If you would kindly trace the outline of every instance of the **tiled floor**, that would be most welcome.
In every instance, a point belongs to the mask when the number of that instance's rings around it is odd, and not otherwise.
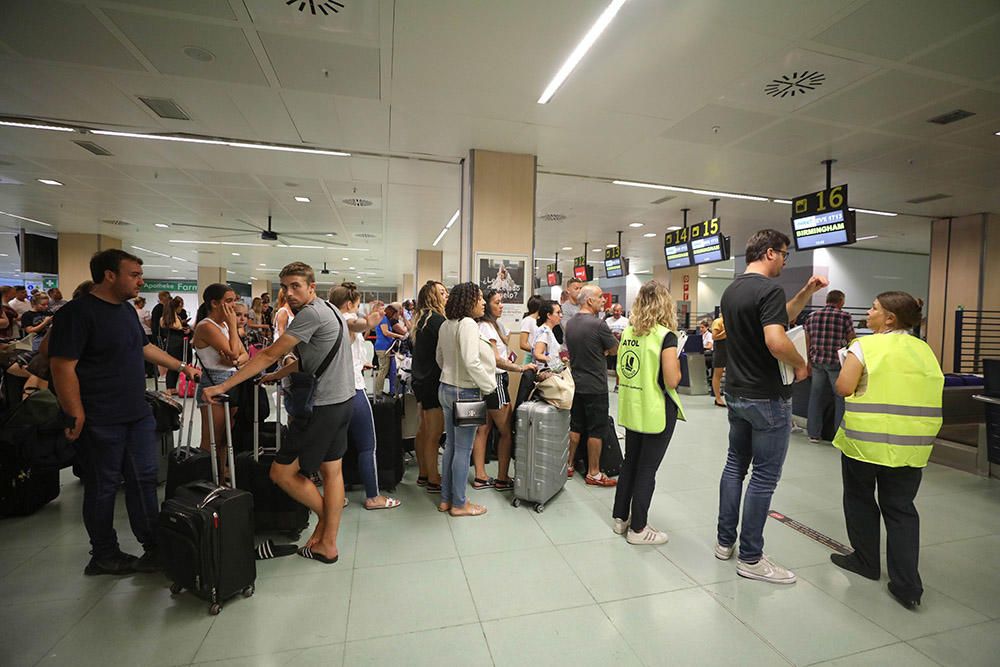
[[[769,522],[765,533],[769,555],[798,572],[798,584],[780,587],[738,578],[733,564],[712,557],[718,481],[726,449],[727,419],[706,397],[683,397],[689,421],[679,426],[660,470],[650,523],[671,533],[671,542],[659,548],[631,547],[609,530],[613,490],[587,487],[578,476],[541,514],[509,506],[509,496],[486,490],[472,494],[491,511],[480,519],[453,519],[435,512],[432,498],[415,486],[412,467],[396,494],[405,505],[392,511],[364,512],[360,492],[351,492],[340,539],[341,561],[331,567],[293,557],[260,563],[255,597],[230,601],[219,617],[208,616],[205,603],[188,595],[171,597],[162,576],[82,577],[88,540],[79,520],[81,486],[67,471],[59,499],[33,516],[0,521],[0,665],[485,665],[769,665],[822,663],[840,665],[996,665],[1000,645],[1000,484],[933,465],[927,469],[918,502],[923,520],[921,564],[927,593],[918,612],[908,612],[889,599],[884,586],[846,573],[829,564],[829,550],[776,521]],[[838,455],[829,445],[814,445],[796,433],[772,507],[845,543]],[[118,524],[124,549],[137,551],[121,506]]]

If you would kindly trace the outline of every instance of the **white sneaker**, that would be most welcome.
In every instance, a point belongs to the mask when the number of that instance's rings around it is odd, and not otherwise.
[[[669,538],[665,532],[659,531],[648,525],[639,533],[634,532],[630,528],[627,532],[626,539],[629,544],[636,545],[661,545],[667,543]]]
[[[715,557],[720,560],[729,560],[732,556],[734,552],[735,548],[735,544],[728,547],[725,547],[718,543],[717,543],[714,550]]]
[[[741,560],[737,560],[737,574],[746,578],[779,584],[791,584],[796,582],[796,575],[789,570],[771,561],[765,554],[761,558],[757,563],[749,564]]]
[[[614,518],[613,532],[618,535],[624,535],[627,531],[629,522],[625,520]]]

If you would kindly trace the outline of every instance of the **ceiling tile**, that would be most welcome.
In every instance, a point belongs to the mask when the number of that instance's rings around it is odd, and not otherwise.
[[[344,2],[342,7],[329,9],[331,4],[317,1],[313,3],[291,2],[276,2],[272,0],[242,0],[256,25],[279,26],[301,33],[307,31],[372,43],[378,43],[380,32],[380,2]],[[153,2],[158,0],[147,0]]]
[[[228,0],[169,0],[168,4],[161,0],[119,0],[119,4],[135,5],[135,6],[201,16],[211,18],[236,20]]]
[[[865,3],[861,8],[814,37],[814,41],[842,49],[846,49],[892,60],[899,60],[984,19],[1000,10],[995,0],[964,0],[960,2],[941,2],[937,0],[879,0]]]
[[[161,73],[205,79],[263,85],[267,82],[242,29],[236,27],[149,15],[118,10],[106,9],[105,13]],[[192,46],[208,50],[215,58],[209,62],[199,61],[185,55],[184,49]]]
[[[972,89],[956,96],[946,98],[901,117],[878,126],[880,130],[931,138],[943,138],[947,140],[948,135],[979,125],[1000,120],[1000,93],[977,89]],[[957,110],[971,111],[975,115],[951,124],[943,125],[929,122],[930,119]]]
[[[938,165],[968,158],[969,154],[968,149],[947,144],[920,142],[859,163],[855,167],[859,169],[870,169],[895,173],[904,176],[913,174],[918,175],[924,170]]]
[[[802,109],[800,113],[811,117],[855,125],[870,126],[889,118],[906,112],[962,90],[962,85],[900,71],[892,70],[877,75],[845,91],[823,98]]]
[[[912,144],[914,140],[897,136],[861,131],[823,144],[798,155],[800,157],[818,162],[827,159],[836,159],[840,167],[866,160],[903,147]]]
[[[828,143],[849,134],[851,130],[798,118],[788,118],[753,135],[733,145],[736,149],[775,155],[794,155],[812,147]]]
[[[41,2],[30,0],[4,0],[2,21],[0,19],[0,40],[25,57],[121,69],[142,70],[141,65],[129,52],[98,20],[84,5],[56,0]]]
[[[778,120],[777,116],[712,104],[704,107],[672,126],[660,135],[662,138],[714,145],[722,145],[734,142],[748,134]]]
[[[983,81],[997,79],[1000,60],[1000,20],[995,20],[972,32],[915,59],[913,64],[930,69],[955,75],[968,79]],[[944,6],[950,10],[957,5],[949,4]],[[995,9],[1000,3],[992,2]],[[956,3],[959,7],[965,3]]]
[[[380,54],[378,48],[264,32],[259,34],[281,84],[285,88],[314,91],[334,95],[378,99],[380,95]]]

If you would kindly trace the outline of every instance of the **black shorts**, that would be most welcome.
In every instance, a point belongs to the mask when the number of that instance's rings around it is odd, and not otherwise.
[[[433,382],[421,383],[414,381],[412,387],[417,401],[424,410],[439,409],[441,408],[438,394],[439,382]]]
[[[317,472],[322,463],[341,460],[346,452],[348,443],[348,429],[352,414],[353,398],[341,403],[329,405],[315,406],[311,415],[306,418],[294,418],[290,419],[287,443],[282,441],[282,446],[276,455],[275,460],[278,464],[289,465],[298,460],[300,470],[307,475]]]
[[[726,339],[714,341],[713,346],[712,368],[725,368],[727,360],[727,354]]]
[[[606,357],[607,363],[607,370],[611,371],[615,371],[617,367],[617,355],[609,355]]]
[[[575,393],[572,403],[570,421],[570,431],[574,433],[585,434],[590,438],[598,438],[603,440],[607,434],[609,410],[609,397],[607,393],[597,394],[589,394]]]
[[[497,386],[497,390],[489,394],[484,397],[488,410],[498,410],[510,403],[509,392],[509,377],[508,373],[504,372],[496,374]]]

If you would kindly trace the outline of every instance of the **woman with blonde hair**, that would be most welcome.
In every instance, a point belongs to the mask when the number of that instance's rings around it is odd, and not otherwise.
[[[440,439],[444,431],[443,414],[438,395],[441,373],[441,369],[436,360],[439,329],[445,320],[445,309],[448,293],[444,285],[435,281],[428,281],[418,292],[417,309],[411,329],[413,356],[411,368],[413,391],[420,408],[419,425],[415,440],[415,452],[419,469],[417,480],[418,485],[426,487],[428,493],[437,494],[441,493],[441,479],[437,459]]]
[[[614,533],[625,534],[628,542],[634,545],[658,545],[668,542],[667,534],[650,526],[647,521],[648,511],[655,485],[656,474],[670,441],[677,421],[685,419],[676,388],[682,378],[677,349],[678,342],[675,304],[667,288],[657,281],[649,281],[641,288],[630,316],[630,323],[622,333],[618,354],[617,371],[619,378],[618,421],[626,430],[626,449],[613,509]]]

